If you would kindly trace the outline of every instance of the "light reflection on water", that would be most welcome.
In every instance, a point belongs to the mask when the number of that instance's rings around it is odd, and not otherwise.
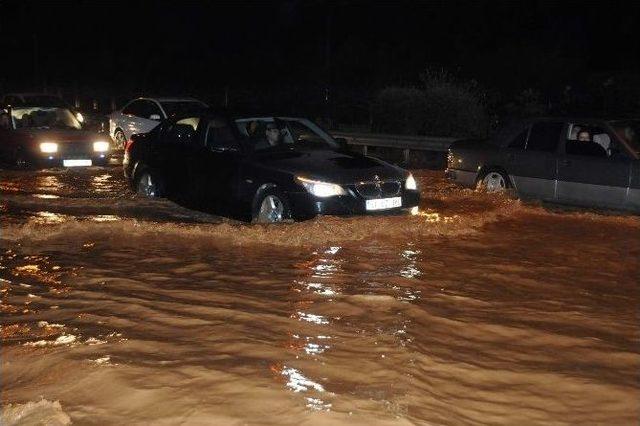
[[[90,219],[96,222],[111,222],[121,220],[122,218],[116,215],[95,215],[90,217]]]
[[[36,212],[32,221],[34,223],[40,225],[60,224],[68,221],[71,217],[68,215],[57,213],[45,211],[39,211],[41,212]]]
[[[402,251],[401,256],[408,261],[406,265],[400,270],[400,275],[405,278],[419,278],[422,274],[418,266],[417,257],[421,254],[421,250],[413,249],[407,249]],[[409,243],[410,247],[414,245],[413,243]]]
[[[91,180],[91,190],[96,193],[103,193],[112,191],[112,187],[111,183],[113,176],[109,174],[101,174],[103,175],[94,176]]]
[[[59,191],[64,188],[64,184],[60,180],[58,176],[52,175],[37,175],[35,179],[35,187],[36,191]]]
[[[51,194],[34,194],[32,195],[34,198],[45,199],[56,199],[60,198],[59,196]]]
[[[300,320],[320,325],[329,324],[329,320],[325,317],[321,315],[312,314],[298,311],[292,317]]]
[[[446,223],[450,223],[456,220],[460,216],[453,214],[455,215],[447,216],[435,211],[429,211],[419,210],[417,211],[413,211],[412,214],[414,216],[425,218],[426,222],[434,223],[441,222]]]

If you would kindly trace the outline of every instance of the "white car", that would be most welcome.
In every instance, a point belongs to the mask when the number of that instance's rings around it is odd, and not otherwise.
[[[208,105],[203,102],[193,98],[137,98],[126,104],[121,110],[115,111],[109,116],[109,131],[110,135],[115,142],[116,148],[122,149],[129,138],[134,134],[140,134],[149,132],[158,125],[160,121],[169,117],[177,114],[197,112],[208,108]]]

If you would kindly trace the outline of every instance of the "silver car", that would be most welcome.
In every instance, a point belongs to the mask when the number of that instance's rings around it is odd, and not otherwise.
[[[193,98],[138,98],[129,102],[120,110],[114,111],[109,118],[109,133],[115,143],[116,148],[123,149],[126,142],[133,134],[140,134],[147,133],[156,127],[160,121],[176,115],[182,115],[188,113],[197,113],[207,109],[208,105],[203,102]]]
[[[538,199],[566,204],[640,211],[640,120],[628,119],[609,120],[570,118],[543,118],[519,121],[507,127],[494,138],[487,141],[472,140],[455,142],[450,148],[446,173],[448,178],[464,186],[483,187],[490,192],[512,187],[520,197]]]

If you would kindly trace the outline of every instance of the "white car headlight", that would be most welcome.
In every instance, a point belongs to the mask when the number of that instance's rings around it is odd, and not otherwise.
[[[325,182],[317,181],[301,177],[296,177],[296,180],[310,193],[315,196],[325,198],[323,197],[328,197],[341,195],[345,195],[347,194],[345,190],[342,186],[336,184]]]
[[[105,141],[97,141],[93,142],[93,148],[94,152],[105,152],[109,150],[109,143]]]
[[[406,180],[405,185],[405,189],[410,190],[417,190],[417,184],[412,174],[409,174],[409,175]]]
[[[81,123],[85,122],[84,121],[84,118],[82,114],[79,112],[77,112],[76,115],[76,119]]]
[[[44,153],[56,153],[58,150],[58,144],[54,142],[41,142],[39,148],[40,146],[40,151]]]

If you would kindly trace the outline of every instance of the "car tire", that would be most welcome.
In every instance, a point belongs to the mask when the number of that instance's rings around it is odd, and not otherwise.
[[[510,188],[511,184],[508,176],[504,171],[492,169],[487,171],[481,175],[477,182],[477,189],[486,192],[494,193],[497,192],[503,192]]]
[[[286,196],[276,188],[270,188],[257,193],[253,204],[252,221],[254,223],[279,223],[291,220],[291,208]]]
[[[127,141],[126,137],[124,133],[121,129],[117,129],[114,134],[114,141],[116,149],[120,150],[124,150]]]
[[[150,198],[158,198],[164,196],[164,185],[162,180],[158,174],[149,169],[144,169],[137,174],[134,187],[137,194]]]

